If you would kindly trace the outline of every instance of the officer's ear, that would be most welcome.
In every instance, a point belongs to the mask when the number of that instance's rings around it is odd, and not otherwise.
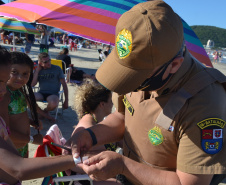
[[[168,72],[172,74],[176,73],[182,64],[184,60],[184,57],[180,56],[178,57],[177,57],[171,62],[170,67],[170,72]]]

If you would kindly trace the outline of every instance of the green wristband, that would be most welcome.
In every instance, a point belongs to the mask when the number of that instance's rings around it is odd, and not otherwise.
[[[92,139],[92,144],[93,146],[97,144],[97,140],[95,134],[93,132],[90,128],[85,129],[88,131]]]

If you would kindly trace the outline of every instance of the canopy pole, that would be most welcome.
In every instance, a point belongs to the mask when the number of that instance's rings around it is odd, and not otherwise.
[[[13,31],[13,51],[15,51],[15,35]]]

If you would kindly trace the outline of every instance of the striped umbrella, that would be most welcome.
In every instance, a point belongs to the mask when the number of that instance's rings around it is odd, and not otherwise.
[[[16,32],[28,33],[33,34],[40,34],[38,30],[31,24],[26,22],[22,22],[12,18],[2,17],[0,17],[0,28],[6,30]]]
[[[31,24],[26,22],[22,22],[15,19],[14,18],[0,17],[0,28],[5,30],[12,31],[13,33],[13,50],[15,50],[15,37],[14,32],[18,32],[34,34],[40,34],[38,30]]]
[[[0,6],[0,15],[17,18],[19,20],[23,21],[40,23],[59,28],[71,33],[88,39],[107,44],[114,45],[115,41],[115,27],[118,19],[122,14],[130,9],[135,5],[142,2],[144,2],[147,0],[17,0],[17,1]],[[182,20],[184,28],[184,34],[187,46],[192,55],[200,61],[208,66],[212,66],[211,62],[208,57],[200,41],[192,29],[188,26],[186,22]]]
[[[188,24],[182,19],[183,26],[184,30],[184,33],[185,43],[190,53],[197,59],[201,62],[208,66],[213,67],[213,66],[210,59],[205,50],[201,42],[197,36]]]
[[[125,12],[132,8],[135,5],[141,2],[145,2],[147,0],[19,0],[0,6],[0,15],[17,18],[19,20],[23,21],[40,23],[59,28],[67,31],[73,34],[92,40],[108,44],[113,44],[115,41],[115,26],[119,17]]]

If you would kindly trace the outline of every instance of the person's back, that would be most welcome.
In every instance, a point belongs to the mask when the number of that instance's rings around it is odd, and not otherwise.
[[[67,68],[70,66],[71,62],[71,57],[69,56],[69,52],[68,48],[63,48],[63,50],[57,55],[56,59],[64,61],[66,65],[66,68]],[[63,67],[63,71],[65,72],[66,69],[65,70],[64,68],[64,64]]]
[[[35,35],[33,34],[28,34],[28,40],[32,42],[32,44],[35,40]]]

